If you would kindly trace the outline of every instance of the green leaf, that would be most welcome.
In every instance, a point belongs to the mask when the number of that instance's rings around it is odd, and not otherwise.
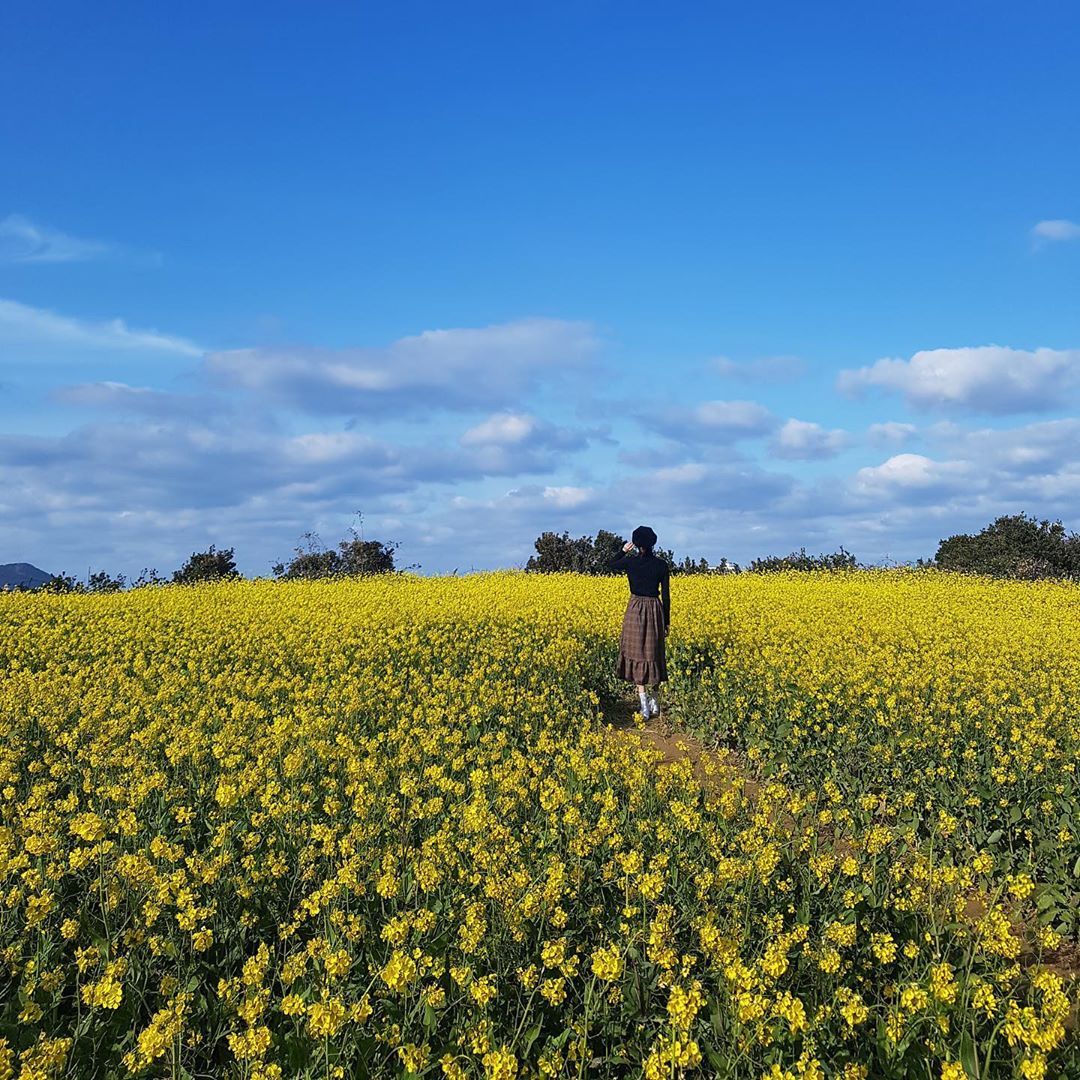
[[[979,1067],[973,1039],[969,1030],[965,1029],[961,1038],[960,1051],[960,1062],[969,1080],[979,1080]]]
[[[996,829],[987,837],[986,844],[989,845],[993,845],[999,842],[1003,835],[1003,831],[1000,829]]]
[[[707,1059],[716,1070],[719,1075],[727,1075],[729,1071],[729,1062],[727,1058],[719,1054],[708,1042],[703,1040],[701,1046]]]
[[[532,1046],[540,1034],[541,1028],[541,1024],[537,1023],[527,1031],[524,1037],[523,1046],[524,1056],[527,1057]]]
[[[574,1032],[568,1028],[556,1036],[549,1040],[549,1044],[557,1049],[561,1049],[571,1037]]]

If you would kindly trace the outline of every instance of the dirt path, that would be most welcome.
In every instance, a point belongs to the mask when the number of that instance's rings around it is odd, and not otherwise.
[[[660,765],[670,765],[687,759],[690,763],[694,776],[705,786],[724,789],[741,785],[743,796],[754,800],[760,788],[760,782],[752,777],[747,761],[734,750],[711,750],[695,735],[676,728],[663,713],[639,725],[637,699],[628,697],[607,707],[603,717],[616,738],[633,739],[643,746],[658,751],[662,755]]]

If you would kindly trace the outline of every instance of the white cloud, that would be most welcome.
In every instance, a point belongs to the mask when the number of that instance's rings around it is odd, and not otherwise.
[[[392,448],[360,433],[351,432],[311,433],[291,437],[284,441],[281,447],[283,460],[301,467],[352,464],[369,466],[377,462],[381,466],[392,466],[398,459],[398,453]]]
[[[200,536],[232,544],[222,533],[226,522],[250,542],[253,551],[281,554],[302,533],[327,516],[387,506],[401,509],[403,497],[415,494],[410,527],[414,532],[439,491],[456,484],[506,476],[549,475],[567,467],[571,452],[587,445],[590,434],[557,427],[535,418],[534,434],[522,443],[457,446],[433,431],[425,444],[411,445],[382,440],[354,430],[293,433],[283,429],[270,414],[175,394],[110,383],[65,388],[71,404],[98,406],[136,416],[132,421],[90,424],[62,436],[0,434],[0,535],[41,550],[38,564],[66,556],[77,534],[87,557],[115,559],[115,552],[132,552],[140,529],[145,549],[119,570],[175,558],[172,547],[182,535],[184,545],[201,543]],[[582,484],[554,478],[548,486],[536,489],[535,504],[562,512],[587,506],[592,490]],[[267,536],[256,536],[258,522],[275,522]]]
[[[1080,350],[1058,350],[1043,348],[1029,351],[992,345],[972,348],[945,348],[918,352],[908,360],[885,358],[870,366],[841,372],[837,381],[838,390],[855,396],[869,388],[901,392],[911,406],[923,409],[956,409],[997,414],[1043,411],[1066,405],[1080,378]]]
[[[612,486],[615,501],[620,505],[646,504],[653,510],[677,517],[715,513],[719,508],[756,511],[768,506],[775,506],[778,499],[788,494],[795,485],[793,478],[785,474],[766,471],[751,462],[713,462],[688,461],[675,465],[664,466],[618,479]]]
[[[1050,219],[1038,222],[1031,230],[1032,238],[1037,241],[1044,242],[1066,241],[1080,239],[1080,225],[1067,219]]]
[[[58,345],[99,350],[119,350],[157,352],[193,357],[202,355],[204,350],[189,340],[148,330],[132,329],[120,318],[102,322],[90,322],[67,317],[48,310],[32,307],[15,301],[0,299],[0,343],[23,346],[44,345]]]
[[[891,457],[879,465],[859,468],[849,484],[850,494],[863,503],[869,501],[883,509],[891,509],[898,505],[909,507],[926,504],[942,504],[957,496],[971,493],[975,486],[982,486],[984,480],[970,462],[961,460],[939,461],[920,454],[902,453]]]
[[[712,400],[702,402],[693,407],[673,406],[659,409],[656,414],[639,414],[638,420],[646,428],[683,443],[712,442],[729,443],[742,438],[760,437],[776,427],[777,420],[767,408],[757,402],[742,400]]]
[[[90,260],[109,254],[112,248],[103,242],[81,239],[44,226],[40,226],[20,215],[12,214],[0,221],[0,263],[58,263]]]
[[[564,486],[546,486],[543,490],[543,498],[559,508],[574,508],[582,506],[591,501],[595,493],[593,488],[562,485]]]
[[[817,459],[834,456],[847,444],[848,439],[846,431],[838,429],[827,430],[817,423],[791,418],[785,422],[773,438],[770,448],[773,456],[790,459]]]
[[[489,475],[514,475],[520,473],[552,473],[572,453],[586,448],[590,441],[608,439],[603,429],[575,429],[556,425],[528,413],[503,412],[494,414],[465,431],[458,440],[466,458],[477,470]]]
[[[893,421],[870,424],[867,430],[867,438],[872,444],[885,445],[899,445],[912,439],[919,433],[915,424]]]
[[[851,478],[846,490],[861,502],[871,501],[885,513],[932,506],[939,515],[965,517],[973,507],[984,507],[988,522],[997,514],[1025,509],[1051,516],[1075,512],[1065,499],[1066,493],[1076,493],[1080,479],[1080,419],[1070,418],[1007,428],[964,429],[954,424],[938,424],[926,429],[925,439],[937,448],[939,457],[902,452],[875,466],[859,469]]]
[[[922,455],[904,453],[892,456],[880,465],[861,468],[856,474],[856,485],[866,488],[884,486],[907,488],[923,488],[939,483],[941,475],[942,464]]]
[[[402,562],[421,561],[425,571],[524,563],[535,537],[548,528],[592,535],[600,527],[622,532],[645,519],[677,553],[739,560],[797,549],[832,551],[841,543],[862,558],[931,556],[940,537],[981,527],[1000,513],[1026,510],[1040,516],[1074,518],[1080,490],[1080,419],[1056,420],[1004,429],[933,425],[920,434],[933,449],[924,454],[896,453],[862,469],[808,483],[727,455],[715,461],[691,459],[611,474],[601,466],[594,475],[580,465],[525,443],[461,447],[452,438],[417,446],[396,444],[353,431],[284,432],[240,409],[216,422],[158,422],[155,418],[83,428],[63,437],[0,436],[0,528],[9,549],[50,570],[100,565],[133,573],[146,563],[168,569],[202,544],[235,545],[246,572],[263,572],[310,528],[332,540],[342,533],[353,511],[362,507],[369,536],[403,540]],[[546,473],[537,484],[489,479],[527,474]],[[140,402],[134,407],[145,417],[152,409]]]
[[[790,520],[798,529],[811,530],[815,523],[858,554],[875,559],[886,553],[902,558],[933,554],[938,540],[953,533],[976,531],[1002,514],[1026,511],[1038,517],[1061,518],[1073,527],[1080,526],[1075,510],[1080,493],[1080,418],[1033,423],[1015,428],[984,428],[972,431],[950,423],[932,425],[922,433],[926,441],[939,449],[935,456],[905,453],[894,455],[878,465],[862,468],[843,480],[825,479],[803,490],[790,509]]]
[[[709,466],[700,462],[688,462],[673,466],[666,466],[655,469],[648,476],[649,484],[661,487],[692,485],[697,484],[708,478],[710,471]]]
[[[502,445],[522,443],[538,428],[536,418],[528,414],[514,413],[502,413],[493,415],[464,432],[460,440],[462,446],[485,445]]]
[[[401,559],[433,570],[523,563],[540,531],[567,528],[576,535],[647,522],[680,554],[746,559],[799,548],[834,550],[841,543],[861,557],[929,555],[942,535],[981,526],[998,514],[1025,509],[1040,516],[1066,516],[1080,497],[1080,420],[1055,420],[1008,429],[962,425],[949,418],[925,426],[886,420],[854,435],[808,420],[779,418],[755,400],[711,400],[635,414],[632,395],[616,413],[637,420],[654,439],[632,428],[623,448],[580,413],[578,429],[553,425],[527,392],[540,385],[567,400],[559,380],[587,376],[595,342],[586,324],[527,319],[524,324],[415,335],[381,349],[245,351],[199,368],[247,394],[179,393],[110,381],[56,388],[53,399],[130,421],[90,425],[63,437],[0,436],[0,531],[38,564],[54,570],[100,559],[111,569],[136,570],[146,562],[169,567],[202,543],[236,544],[246,571],[262,571],[308,528],[338,536],[359,506],[372,536],[405,541]],[[1067,353],[938,349],[850,373],[854,390],[877,386],[907,394],[914,403],[988,409],[998,379],[1011,401],[1049,401],[1072,386]],[[14,325],[36,340],[170,350],[187,356],[194,344],[117,324],[89,324],[19,305],[0,308],[0,342]],[[751,460],[743,440],[757,439],[778,458],[826,458],[851,443],[884,447],[860,468],[805,481]],[[383,438],[374,420],[406,416],[422,409],[414,446]],[[343,431],[337,418],[309,424],[276,408],[281,401],[360,417]],[[440,407],[460,411],[456,421],[435,415]],[[1030,383],[1017,386],[1016,366],[1028,372]]]
[[[929,437],[954,457],[959,457],[977,464],[984,475],[991,475],[1003,486],[1014,481],[1021,484],[1033,475],[1054,473],[1063,468],[1080,466],[1080,419],[1067,419],[1040,422],[1009,429],[985,428],[967,431],[955,425],[936,425],[927,430]]]
[[[428,408],[469,409],[493,405],[508,406],[541,380],[549,380],[585,366],[599,345],[589,324],[552,319],[532,318],[487,327],[428,331],[401,339],[383,348],[326,349],[307,347],[288,349],[248,349],[219,352],[206,357],[206,371],[221,384],[243,388],[308,411],[341,414],[391,409],[405,412]]]

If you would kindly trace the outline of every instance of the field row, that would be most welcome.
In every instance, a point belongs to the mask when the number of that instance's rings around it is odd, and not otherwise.
[[[688,1075],[785,1078],[1080,1076],[1074,961],[1080,888],[1077,698],[1080,694],[1080,589],[904,574],[677,579],[664,701],[669,716],[711,745],[737,747],[742,769],[711,756],[704,776],[603,725],[619,690],[612,677],[626,584],[617,580],[505,573],[439,580],[404,576],[369,582],[229,585],[84,597],[0,596],[0,1034],[0,1076],[294,1077],[424,1075],[459,1077]]]

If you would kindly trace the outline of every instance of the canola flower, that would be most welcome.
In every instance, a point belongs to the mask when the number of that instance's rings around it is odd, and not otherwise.
[[[659,752],[603,722],[618,688],[612,676],[625,587],[619,580],[503,573],[453,578],[161,588],[109,596],[0,595],[0,1080],[74,1076],[353,1077],[719,1076],[800,1078],[1080,1076],[1074,955],[1080,873],[1078,750],[1080,588],[903,573],[679,579],[680,611],[669,644],[668,715],[709,745],[734,750],[661,766]]]

